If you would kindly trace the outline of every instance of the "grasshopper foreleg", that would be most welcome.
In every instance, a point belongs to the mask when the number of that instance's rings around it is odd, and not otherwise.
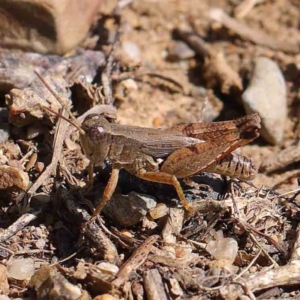
[[[118,181],[119,176],[119,172],[120,170],[116,168],[115,167],[112,171],[111,175],[108,182],[106,186],[103,194],[103,198],[101,202],[99,202],[99,203],[94,211],[92,216],[90,220],[87,223],[88,226],[102,210],[103,208],[106,204],[111,198],[116,188]]]

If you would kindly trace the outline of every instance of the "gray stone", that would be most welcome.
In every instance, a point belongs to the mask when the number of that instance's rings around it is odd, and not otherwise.
[[[168,59],[170,61],[177,62],[182,60],[186,60],[191,58],[195,56],[195,51],[190,48],[185,42],[179,41],[173,41],[169,48]]]
[[[9,124],[0,124],[0,143],[2,143],[6,142],[9,138]]]
[[[0,143],[4,143],[5,142],[9,139],[9,131],[8,116],[8,112],[7,108],[1,107],[0,108]]]
[[[272,144],[280,144],[283,139],[284,129],[287,116],[286,84],[282,73],[277,64],[269,58],[263,57],[256,58],[252,77],[249,85],[242,96],[243,103],[247,113],[251,113],[258,112],[262,120],[262,125],[261,136],[268,142]]]
[[[156,200],[152,197],[145,195],[139,194],[135,192],[132,192],[127,195],[122,195],[118,194],[114,195],[110,201],[106,204],[103,210],[103,213],[108,216],[122,226],[133,226],[140,222],[151,208],[154,208],[156,205]]]

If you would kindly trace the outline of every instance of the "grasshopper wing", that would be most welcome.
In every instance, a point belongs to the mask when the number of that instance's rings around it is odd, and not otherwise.
[[[235,120],[218,122],[202,122],[186,124],[178,125],[165,130],[167,132],[176,132],[181,133],[186,136],[200,139],[206,141],[210,141],[214,142],[219,140],[230,139],[235,135],[239,135],[242,138],[247,140],[254,139],[258,137],[258,130],[261,128],[260,124],[261,120],[258,114],[254,113]]]
[[[151,156],[157,158],[162,158],[167,156],[176,150],[182,148],[195,145],[203,142],[205,142],[196,138],[186,136],[179,132],[167,132],[163,130],[159,129],[155,129],[131,126],[118,126],[120,125],[112,125],[113,141],[116,144],[122,145],[127,148],[135,149],[137,151]]]
[[[179,149],[170,154],[162,166],[161,171],[174,175],[179,178],[189,177],[202,171],[214,163],[217,162],[236,149],[241,146],[247,144],[259,136],[258,130],[260,129],[260,118],[256,113],[233,121],[229,121],[212,123],[208,127],[207,123],[198,123],[187,125],[181,125],[171,128],[171,131],[180,132],[188,136],[202,138],[206,141],[205,142],[197,145]],[[207,135],[204,131],[205,126],[208,131]]]

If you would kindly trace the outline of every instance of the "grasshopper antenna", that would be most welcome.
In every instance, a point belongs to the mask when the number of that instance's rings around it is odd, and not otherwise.
[[[77,128],[81,135],[85,135],[85,131],[82,129],[78,123],[77,121],[76,123],[68,119],[62,115],[55,111],[47,107],[41,105],[41,108],[52,113],[53,114],[59,117],[60,118],[61,118],[68,122],[76,128]]]
[[[58,113],[47,107],[43,106],[42,107],[42,108],[52,113],[65,120],[71,124],[78,129],[80,134],[83,135],[85,135],[85,131],[80,127],[80,125],[75,117],[68,107],[65,104],[62,98],[55,92],[41,75],[35,70],[34,72],[40,80],[49,91],[61,105],[66,111],[69,115],[71,119],[71,120],[68,119],[64,117]]]

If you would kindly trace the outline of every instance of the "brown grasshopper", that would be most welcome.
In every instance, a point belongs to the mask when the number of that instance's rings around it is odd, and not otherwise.
[[[90,160],[90,177],[93,173],[93,166],[102,166],[107,158],[112,165],[112,173],[104,191],[103,198],[96,208],[90,221],[99,214],[105,205],[110,199],[116,188],[120,169],[124,169],[138,177],[149,181],[173,185],[184,208],[190,212],[194,212],[191,205],[187,202],[178,179],[185,179],[204,171],[214,172],[244,179],[252,179],[256,171],[251,160],[239,155],[231,153],[237,148],[250,142],[259,136],[260,118],[258,114],[249,115],[232,121],[216,122],[202,122],[179,125],[165,130],[121,125],[112,123],[102,115],[91,114],[87,116],[81,126],[74,125],[79,128],[81,143],[86,155]],[[52,90],[50,86],[38,75],[45,85],[60,103],[64,103]]]

